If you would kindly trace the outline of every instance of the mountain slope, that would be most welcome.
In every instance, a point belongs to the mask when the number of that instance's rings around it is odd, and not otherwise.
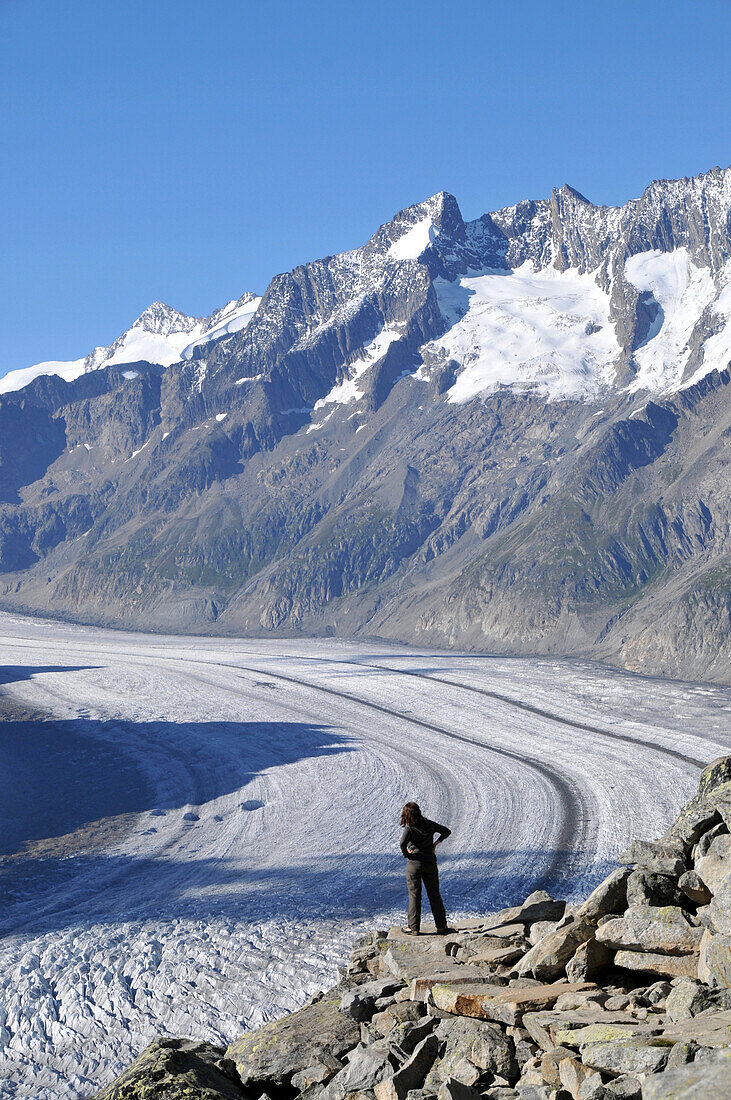
[[[43,377],[0,401],[0,579],[4,604],[113,623],[228,631],[366,634],[506,652],[584,653],[647,671],[723,679],[731,674],[728,458],[731,333],[731,170],[716,169],[692,180],[654,182],[641,197],[619,208],[595,207],[570,187],[465,224],[454,198],[444,192],[397,214],[360,249],[306,264],[273,279],[260,302],[240,300],[199,328],[153,318],[138,328],[169,327],[178,362],[125,360],[143,346],[127,335],[74,381]],[[28,463],[17,462],[18,443],[32,423],[35,440]]]

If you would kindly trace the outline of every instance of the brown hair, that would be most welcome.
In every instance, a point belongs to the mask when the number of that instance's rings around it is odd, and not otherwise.
[[[419,806],[416,802],[408,802],[403,807],[401,815],[401,826],[410,826],[417,825],[423,817]]]

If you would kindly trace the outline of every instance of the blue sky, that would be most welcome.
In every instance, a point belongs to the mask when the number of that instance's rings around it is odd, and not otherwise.
[[[273,274],[314,258],[358,245],[397,210],[442,189],[454,192],[467,218],[569,182],[593,201],[614,204],[638,195],[652,178],[689,175],[731,162],[729,134],[731,6],[726,0],[597,3],[573,2],[327,2],[286,0],[0,0],[0,95],[2,227],[0,374],[41,360],[75,358],[115,338],[152,300],[161,299],[191,314],[204,314],[247,289],[262,291]]]

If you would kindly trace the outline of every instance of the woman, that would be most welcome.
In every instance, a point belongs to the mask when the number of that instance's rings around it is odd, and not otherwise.
[[[409,802],[403,807],[400,824],[404,827],[400,843],[401,852],[407,860],[406,875],[409,898],[408,927],[401,928],[405,934],[420,935],[422,882],[424,884],[435,921],[437,934],[445,934],[448,930],[445,909],[440,893],[437,864],[435,852],[438,845],[451,834],[451,830],[424,817],[417,802]],[[438,839],[433,840],[436,832]]]

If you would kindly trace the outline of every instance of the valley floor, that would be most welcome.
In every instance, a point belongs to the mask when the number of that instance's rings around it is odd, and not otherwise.
[[[480,913],[512,902],[540,885],[566,897],[587,891],[632,837],[658,835],[693,791],[700,767],[727,751],[731,694],[727,689],[631,676],[584,662],[498,658],[415,650],[381,643],[251,641],[134,635],[0,615],[0,1098],[67,1098],[90,1095],[160,1033],[224,1042],[300,1004],[311,993],[330,984],[351,940],[366,928],[402,918],[405,896],[397,819],[402,802],[412,798],[453,830],[440,861],[444,896],[453,914]]]

